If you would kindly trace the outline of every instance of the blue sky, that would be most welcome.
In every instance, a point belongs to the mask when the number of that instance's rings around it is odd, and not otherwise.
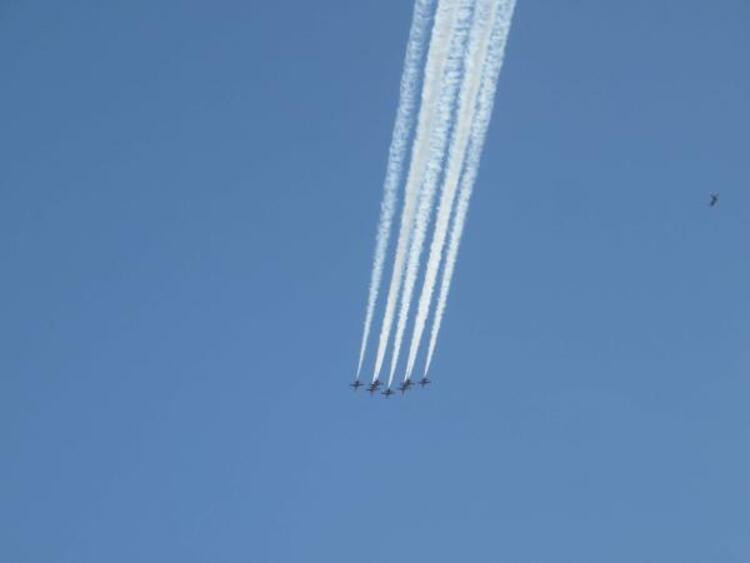
[[[750,557],[750,350],[750,178],[748,174],[750,7],[746,1],[627,2],[518,0],[493,118],[434,365],[432,388],[397,401],[371,400],[348,389],[357,358],[383,176],[411,10],[411,2],[183,2],[160,0],[100,3],[9,0],[0,7],[0,559],[11,563],[391,561],[634,562],[746,562]],[[706,207],[710,191],[722,193],[718,208]]]

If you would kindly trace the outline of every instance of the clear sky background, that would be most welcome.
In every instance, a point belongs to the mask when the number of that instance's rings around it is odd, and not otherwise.
[[[518,0],[492,122],[429,388],[387,402],[348,389],[356,363],[384,171],[411,11],[411,0],[307,2],[132,0],[127,2],[3,0],[0,4],[0,560],[10,563],[498,561],[519,563],[750,562],[750,159],[750,4],[745,0],[687,1]],[[707,207],[710,191],[722,193],[718,208]]]

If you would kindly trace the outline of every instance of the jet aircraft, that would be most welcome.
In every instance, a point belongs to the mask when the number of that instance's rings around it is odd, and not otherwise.
[[[378,389],[381,384],[380,380],[375,380],[377,381],[374,381],[368,385],[367,390],[371,395]]]
[[[403,394],[413,386],[413,381],[412,383],[411,379],[406,379],[399,387],[399,389],[402,393]]]
[[[387,398],[395,393],[394,392],[390,387],[388,387],[382,392],[382,394]]]
[[[424,388],[427,385],[431,383],[431,382],[432,381],[425,376],[421,378],[419,382],[418,382],[420,386]]]
[[[363,385],[359,380],[360,379],[358,379],[353,382],[354,383],[349,384],[355,391],[360,387]]]

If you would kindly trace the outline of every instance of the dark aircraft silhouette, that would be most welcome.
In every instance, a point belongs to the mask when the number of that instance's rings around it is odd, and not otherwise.
[[[395,393],[394,392],[390,387],[388,387],[382,392],[382,394],[387,398]]]
[[[355,391],[360,387],[363,385],[358,379],[353,382],[354,383],[349,384]]]
[[[381,382],[377,380],[368,385],[367,390],[371,395],[376,391],[381,384]]]
[[[420,386],[424,388],[427,385],[431,383],[431,380],[430,380],[425,376],[421,378],[419,382],[418,382]]]
[[[404,394],[409,389],[413,386],[413,381],[412,383],[411,379],[407,379],[399,386],[399,390]]]
[[[719,195],[718,193],[711,193],[710,196],[710,202],[708,206],[713,207],[718,203]]]

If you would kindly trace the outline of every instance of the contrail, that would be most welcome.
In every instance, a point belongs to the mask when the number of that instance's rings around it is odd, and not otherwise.
[[[435,316],[433,320],[424,374],[429,371],[446,304],[470,200],[478,171],[482,149],[491,117],[498,77],[502,66],[510,25],[516,0],[502,0],[494,23],[490,47],[482,78],[477,110],[471,132],[466,164],[461,181],[457,204],[449,241],[445,267],[442,278]]]
[[[437,277],[448,232],[449,224],[474,118],[483,68],[488,51],[494,20],[501,0],[480,0],[475,17],[476,31],[471,38],[463,82],[459,96],[459,106],[453,138],[449,151],[448,162],[443,184],[432,241],[410,346],[404,380],[408,381],[411,377],[418,350],[427,320]]]
[[[468,56],[467,46],[470,30],[473,37],[481,26],[475,15],[474,5],[476,0],[462,0],[459,10],[459,18],[446,65],[437,119],[431,136],[430,153],[420,193],[419,208],[417,212],[410,247],[395,339],[391,359],[391,367],[388,380],[388,388],[392,383],[408,318],[412,295],[418,273],[420,257],[430,220],[437,186],[442,170],[451,127],[453,114],[460,84],[470,79],[466,73],[465,62]]]
[[[426,37],[429,30],[429,21],[436,0],[417,0],[414,7],[412,22],[409,35],[400,86],[400,96],[389,153],[383,190],[383,197],[377,231],[373,265],[369,289],[364,327],[357,370],[356,381],[359,379],[371,327],[375,306],[377,301],[396,203],[398,186],[402,174],[409,136],[413,127],[421,65],[427,43]]]
[[[378,381],[390,333],[394,312],[403,274],[403,263],[413,224],[414,210],[422,181],[426,151],[425,146],[432,126],[435,94],[441,79],[447,51],[455,22],[456,0],[439,0],[428,52],[423,83],[421,102],[412,152],[412,157],[405,189],[404,202],[394,263],[379,340],[372,382]]]

